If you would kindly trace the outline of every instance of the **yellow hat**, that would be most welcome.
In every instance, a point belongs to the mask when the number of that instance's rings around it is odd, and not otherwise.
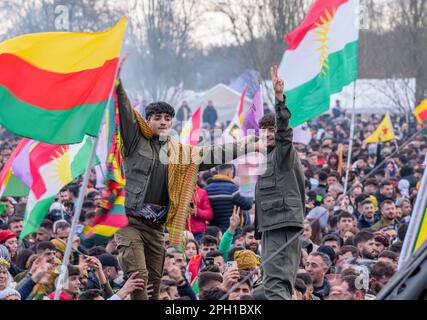
[[[249,250],[241,250],[236,252],[234,256],[235,260],[237,263],[238,268],[242,270],[253,270],[259,265],[259,261],[256,255],[253,251]]]

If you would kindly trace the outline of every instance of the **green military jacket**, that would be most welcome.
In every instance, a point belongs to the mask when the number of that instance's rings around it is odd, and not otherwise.
[[[290,112],[284,100],[283,102],[276,101],[275,110],[276,119],[275,134],[275,148],[267,154],[267,162],[266,171],[260,176],[256,185],[255,196],[256,207],[255,214],[255,222],[258,233],[285,227],[295,227],[302,228],[303,224],[305,203],[305,178],[298,154],[294,147],[292,142],[293,136],[292,128],[289,126]]]

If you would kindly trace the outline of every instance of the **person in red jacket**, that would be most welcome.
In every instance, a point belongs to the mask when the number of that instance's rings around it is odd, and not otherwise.
[[[213,212],[208,196],[207,192],[203,189],[196,185],[190,205],[190,225],[187,224],[187,230],[191,231],[193,235],[195,240],[199,243],[206,228],[206,222],[211,220],[213,216]]]

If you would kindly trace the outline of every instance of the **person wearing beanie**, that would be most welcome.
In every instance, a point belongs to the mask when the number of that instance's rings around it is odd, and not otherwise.
[[[251,250],[240,250],[235,253],[234,258],[237,263],[238,269],[240,270],[251,271],[255,269],[259,265],[259,261],[255,253]]]
[[[1,291],[0,292],[0,300],[21,300],[21,296],[19,292],[16,290],[11,288],[7,288]]]
[[[113,291],[114,292],[122,288],[125,283],[125,279],[124,281],[122,274],[121,276],[119,272],[120,269],[119,264],[117,259],[114,255],[107,253],[103,254],[99,256],[100,263],[101,261],[103,271],[107,279],[108,280]]]
[[[0,231],[0,244],[3,244],[8,250],[10,254],[10,261],[12,266],[9,271],[12,275],[13,277],[17,275],[20,271],[16,268],[15,263],[16,258],[18,249],[18,243],[16,234],[9,230],[2,230],[4,231]]]

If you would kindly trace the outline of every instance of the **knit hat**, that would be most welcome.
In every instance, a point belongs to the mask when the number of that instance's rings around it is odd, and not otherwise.
[[[329,257],[332,263],[333,261],[334,263],[336,256],[335,252],[331,247],[323,245],[318,247],[317,252],[321,252],[329,256]]]
[[[256,268],[259,264],[259,261],[255,253],[251,250],[240,250],[236,252],[234,256],[235,260],[237,263],[238,269],[245,270],[252,270]]]
[[[2,245],[0,245],[0,260],[1,258],[5,259],[5,260],[10,262],[11,259],[9,250],[8,250],[6,246]]]
[[[0,244],[2,244],[4,243],[8,240],[13,238],[17,238],[17,237],[12,231],[8,230],[3,230],[1,231],[0,232]]]
[[[377,234],[374,239],[375,241],[379,242],[385,246],[387,249],[389,246],[389,240],[386,236],[379,234]]]
[[[56,250],[64,254],[65,252],[66,247],[66,243],[64,241],[57,239],[52,239],[50,242],[54,245]]]
[[[106,254],[103,254],[98,257],[103,267],[115,267],[117,271],[118,268],[119,270],[119,266],[117,258],[113,255],[108,253],[104,253]]]
[[[21,295],[20,294],[17,290],[11,288],[7,288],[5,289],[0,291],[0,300],[5,300],[7,297],[12,296],[18,296],[20,300],[21,299]]]

